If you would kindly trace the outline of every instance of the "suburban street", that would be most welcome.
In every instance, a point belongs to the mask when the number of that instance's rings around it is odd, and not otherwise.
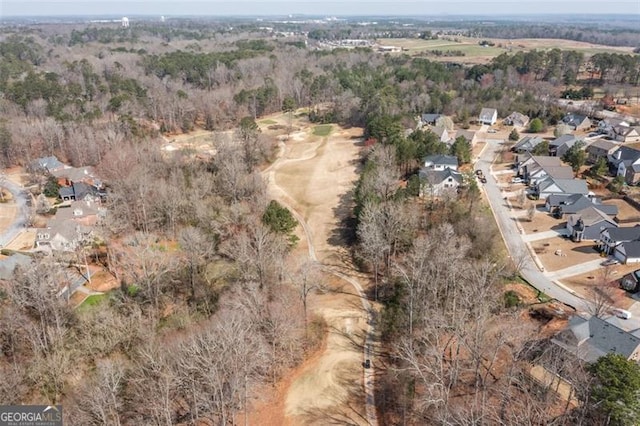
[[[529,250],[517,226],[516,222],[511,216],[505,201],[505,196],[501,191],[494,176],[491,172],[491,167],[501,148],[502,140],[494,139],[486,139],[487,144],[476,164],[476,169],[481,169],[487,178],[487,184],[481,184],[485,192],[500,231],[507,247],[512,256],[523,257],[515,261],[521,265],[520,273],[525,280],[538,290],[559,301],[574,308],[578,311],[588,311],[589,305],[587,301],[568,289],[552,281],[542,273],[535,263]]]
[[[27,194],[24,193],[24,189],[19,185],[6,178],[2,181],[2,187],[6,188],[12,195],[17,207],[17,213],[15,219],[11,224],[4,232],[0,233],[0,248],[5,246],[11,242],[22,230],[27,224],[28,209],[27,202]]]

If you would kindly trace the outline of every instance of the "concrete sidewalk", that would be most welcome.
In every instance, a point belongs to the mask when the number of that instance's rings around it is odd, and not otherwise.
[[[602,257],[598,259],[576,265],[563,269],[556,271],[549,272],[545,272],[545,276],[551,280],[558,280],[569,277],[593,271],[599,269],[603,261]]]
[[[568,235],[566,228],[561,230],[552,230],[523,235],[522,237],[525,242],[531,242],[555,237],[559,237],[564,235]]]

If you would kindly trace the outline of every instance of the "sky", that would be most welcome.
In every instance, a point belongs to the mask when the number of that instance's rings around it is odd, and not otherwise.
[[[258,0],[191,0],[181,1],[151,0],[115,1],[95,0],[0,0],[0,18],[11,16],[61,16],[84,15],[109,15],[114,16],[137,15],[180,16],[191,15],[206,16],[251,15],[249,16],[299,14],[337,16],[353,15],[364,16],[384,15],[399,16],[484,15],[488,16],[503,15],[560,14],[611,14],[638,15],[638,25],[640,29],[640,0],[558,0],[554,1],[512,0],[493,0],[489,1],[473,0],[401,0],[397,1],[363,0],[324,1],[312,0],[288,0],[284,1]]]

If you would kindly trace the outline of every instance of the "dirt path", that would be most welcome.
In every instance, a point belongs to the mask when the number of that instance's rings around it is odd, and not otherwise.
[[[370,357],[371,337],[371,307],[366,299],[356,273],[351,266],[346,252],[341,246],[340,226],[342,217],[349,211],[351,192],[357,179],[361,129],[344,130],[336,126],[328,137],[313,136],[311,126],[297,123],[298,131],[292,134],[287,143],[282,143],[279,159],[265,171],[271,195],[289,207],[302,225],[310,259],[323,265],[331,291],[327,294],[314,296],[310,305],[311,310],[325,319],[329,328],[324,350],[295,375],[288,389],[284,406],[287,423],[292,425],[337,423],[360,424],[377,424],[373,394],[374,369],[364,369],[362,364],[366,357]],[[268,121],[279,121],[276,116]]]

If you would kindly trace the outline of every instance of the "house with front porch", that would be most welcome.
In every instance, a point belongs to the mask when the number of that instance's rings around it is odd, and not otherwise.
[[[497,110],[493,108],[482,108],[478,118],[478,122],[481,124],[488,125],[494,125],[497,121]]]
[[[620,227],[606,228],[601,231],[598,247],[601,251],[609,255],[613,255],[617,247],[622,244],[627,242],[638,241],[640,240],[640,224],[632,227]]]
[[[589,240],[599,241],[601,232],[604,228],[618,227],[618,224],[609,216],[593,205],[575,214],[569,215],[566,225],[567,234],[571,237],[573,241],[578,242]]]

